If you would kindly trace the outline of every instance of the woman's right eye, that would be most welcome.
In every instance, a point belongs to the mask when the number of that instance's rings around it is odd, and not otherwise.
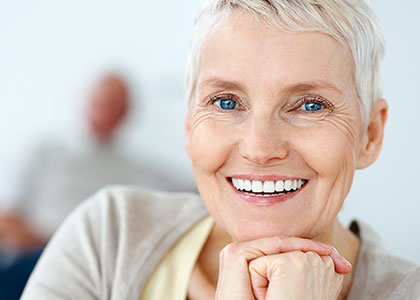
[[[225,99],[214,100],[213,104],[219,107],[223,110],[233,110],[238,107],[236,106],[238,105],[236,101],[232,99],[225,98]]]

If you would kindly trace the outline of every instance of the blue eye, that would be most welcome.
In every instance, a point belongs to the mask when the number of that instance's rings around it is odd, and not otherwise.
[[[323,109],[323,105],[321,103],[313,102],[308,102],[306,103],[305,103],[299,108],[307,111],[315,112],[313,111],[318,111]]]
[[[220,99],[222,100],[217,100],[213,103],[215,104],[221,108],[221,109],[226,110],[232,110],[236,108],[237,106],[237,102],[235,100],[231,99]]]

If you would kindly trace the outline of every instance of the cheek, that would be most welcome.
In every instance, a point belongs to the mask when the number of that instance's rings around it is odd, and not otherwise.
[[[305,211],[311,211],[313,223],[309,231],[311,237],[315,236],[322,232],[335,218],[341,208],[344,201],[350,189],[354,175],[355,165],[355,157],[356,137],[349,131],[335,125],[331,125],[305,130],[300,129],[299,138],[294,141],[294,146],[302,157],[302,159],[315,174],[311,192],[312,196],[309,201],[305,201],[305,205],[309,205],[310,209]]]
[[[304,159],[319,177],[326,179],[334,179],[334,175],[338,176],[341,173],[353,173],[355,168],[355,160],[357,149],[357,144],[360,120],[351,116],[358,115],[357,111],[345,114],[343,113],[322,121],[318,125],[305,128],[299,128],[296,133],[299,138],[296,147],[302,150],[300,152],[304,157]]]
[[[321,177],[331,178],[334,174],[338,175],[344,169],[349,169],[354,170],[355,156],[355,141],[353,137],[341,131],[334,130],[334,128],[325,128],[321,131],[308,132],[301,135],[302,139],[301,143],[295,147],[303,148],[304,150],[300,151],[311,168]]]
[[[234,144],[235,136],[234,132],[229,125],[223,122],[216,121],[210,118],[202,118],[194,121],[190,135],[190,157],[195,179],[200,193],[210,213],[219,225],[225,228],[226,213],[231,210],[227,202],[222,200],[225,192],[224,187],[226,187],[225,180],[226,180],[219,170],[224,166],[231,156],[234,150]]]
[[[322,197],[328,199],[325,206],[329,206],[334,210],[341,208],[342,203],[346,197],[352,183],[355,167],[355,142],[351,137],[340,132],[332,131],[317,143],[318,153],[311,162],[314,169],[317,173],[319,182],[319,193],[322,193]]]
[[[224,164],[231,154],[233,148],[234,132],[229,125],[224,122],[216,121],[208,117],[204,116],[193,121],[190,137],[190,152],[193,169],[196,176],[205,175],[215,175],[216,171]]]

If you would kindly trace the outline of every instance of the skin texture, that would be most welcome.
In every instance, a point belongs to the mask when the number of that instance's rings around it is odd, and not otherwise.
[[[314,245],[311,249],[303,249],[289,246],[287,237],[295,237],[305,241],[312,240],[335,246],[351,263],[356,261],[359,245],[358,239],[338,222],[336,217],[351,186],[355,169],[366,167],[375,161],[380,151],[387,112],[387,103],[381,99],[374,106],[368,126],[364,127],[361,120],[350,52],[332,38],[317,32],[289,33],[257,23],[253,17],[240,10],[236,10],[208,36],[203,46],[196,89],[190,111],[185,120],[186,145],[200,193],[216,224],[197,262],[196,272],[208,279],[202,290],[216,290],[216,299],[228,299],[242,291],[241,299],[313,299],[328,299],[345,298],[351,285],[352,273],[342,278],[350,269],[339,269],[346,263],[332,252],[326,253],[319,252]],[[292,198],[268,206],[256,205],[241,198],[227,179],[239,174],[250,177],[257,175],[284,176],[308,180],[306,186]],[[286,238],[285,250],[260,249],[261,238],[275,239]],[[320,102],[323,108],[315,113],[302,109],[303,101]],[[238,104],[234,110],[222,110],[217,100],[232,99]],[[259,254],[245,258],[240,254],[250,249],[258,249]],[[219,265],[218,271],[210,266]]]
[[[343,279],[344,278],[334,271],[334,263],[328,255],[320,256],[313,252],[304,253],[300,251],[293,251],[282,254],[266,256],[262,256],[250,262],[249,270],[254,294],[256,299],[308,299],[312,298],[319,299],[337,299],[341,291]],[[300,275],[305,273],[305,277]],[[269,288],[268,283],[271,283]]]

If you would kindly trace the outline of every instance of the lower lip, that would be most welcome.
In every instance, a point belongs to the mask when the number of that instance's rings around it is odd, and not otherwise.
[[[270,206],[285,202],[286,201],[296,196],[307,184],[306,182],[302,187],[297,190],[293,192],[289,192],[285,194],[265,197],[263,196],[255,196],[247,194],[236,189],[230,181],[229,182],[234,191],[241,199],[246,201],[247,202],[257,206]]]

